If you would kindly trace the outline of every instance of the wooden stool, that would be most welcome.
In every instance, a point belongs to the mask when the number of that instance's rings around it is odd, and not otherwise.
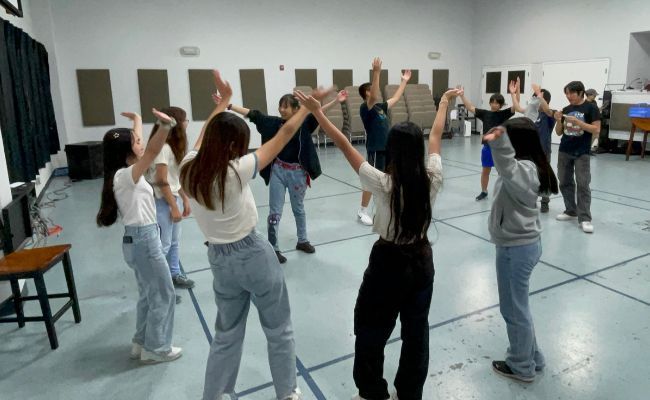
[[[0,260],[0,281],[10,280],[16,314],[16,318],[0,318],[0,323],[12,323],[17,322],[20,328],[24,327],[26,322],[44,322],[52,349],[57,349],[58,343],[54,323],[72,306],[75,322],[80,323],[81,317],[69,252],[70,244],[23,250],[21,250],[10,254]],[[54,294],[48,295],[43,276],[45,272],[61,261],[62,262],[68,289],[68,293]],[[22,303],[30,300],[39,300],[43,316],[35,317],[24,317]],[[37,296],[21,296],[18,279],[33,279],[37,290]],[[52,316],[49,298],[67,298],[71,299],[58,311]]]
[[[648,136],[650,132],[650,118],[631,118],[632,126],[628,143],[626,151],[626,161],[628,161],[631,153],[634,136],[637,129],[643,131],[644,135],[642,143],[641,158],[644,158],[645,154],[646,144]]]

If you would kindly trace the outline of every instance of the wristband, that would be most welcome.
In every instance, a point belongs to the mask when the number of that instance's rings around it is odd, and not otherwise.
[[[177,124],[176,120],[173,118],[171,118],[171,120],[169,123],[161,120],[157,120],[156,125],[157,123],[160,127],[164,127],[170,129],[174,128]]]

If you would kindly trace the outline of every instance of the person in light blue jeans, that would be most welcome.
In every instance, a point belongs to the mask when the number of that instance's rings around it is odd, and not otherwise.
[[[495,195],[489,219],[489,229],[491,240],[496,246],[496,267],[501,313],[505,321],[509,344],[504,361],[492,361],[493,370],[497,373],[512,379],[528,383],[534,381],[536,372],[545,368],[545,359],[537,344],[533,320],[529,305],[529,279],[541,256],[541,228],[537,199],[540,194],[558,193],[558,182],[543,150],[534,124],[529,118],[516,118],[492,129],[483,136],[491,150],[494,162],[499,175],[495,185]]]
[[[222,79],[218,71],[214,71],[215,83],[219,92],[217,106],[206,121],[193,150],[181,161],[180,185],[188,196],[196,221],[208,244],[208,258],[214,278],[213,283],[217,312],[214,337],[211,344],[206,368],[203,400],[222,400],[226,394],[232,399],[236,398],[235,387],[243,350],[247,318],[251,302],[256,306],[261,324],[266,336],[269,363],[277,400],[300,400],[302,396],[297,386],[295,346],[288,293],[280,263],[270,243],[255,231],[258,220],[258,212],[249,183],[261,170],[270,165],[298,130],[309,112],[303,109],[299,110],[283,124],[277,133],[254,152],[249,152],[250,129],[243,119],[232,113],[224,112],[232,95],[230,85]],[[327,92],[319,92],[323,98]]]
[[[175,119],[155,110],[154,114],[158,117],[154,134],[143,151],[141,144],[141,120],[132,113],[123,113],[134,121],[134,129],[118,128],[109,130],[103,138],[104,162],[104,179],[100,207],[96,220],[98,227],[107,227],[113,225],[119,217],[125,228],[122,244],[122,250],[125,262],[134,271],[139,293],[136,321],[136,332],[132,340],[131,359],[139,359],[144,363],[153,363],[177,360],[182,355],[182,348],[172,347],[172,340],[175,300],[175,293],[169,268],[162,250],[156,216],[156,212],[153,189],[143,176],[161,150],[169,132],[176,124]]]
[[[168,107],[160,110],[180,122],[172,129],[162,150],[154,161],[154,166],[150,169],[149,179],[153,186],[156,199],[156,209],[157,219],[160,229],[160,235],[163,251],[168,262],[174,286],[181,289],[190,289],[194,287],[194,282],[185,275],[180,269],[179,244],[182,218],[189,216],[191,211],[189,200],[182,189],[179,180],[180,169],[179,165],[186,153],[187,147],[187,137],[186,130],[188,123],[186,111],[178,107]]]

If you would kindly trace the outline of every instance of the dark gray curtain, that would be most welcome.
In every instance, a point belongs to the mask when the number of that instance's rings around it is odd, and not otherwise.
[[[0,125],[10,181],[31,181],[38,173],[38,169],[43,167],[50,159],[50,155],[56,153],[60,148],[50,88],[50,78],[47,52],[42,44],[32,39],[29,35],[0,18],[1,27],[0,32]]]

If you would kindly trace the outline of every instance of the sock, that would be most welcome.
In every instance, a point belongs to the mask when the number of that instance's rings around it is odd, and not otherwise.
[[[361,206],[360,208],[360,212],[367,214],[368,213],[367,211],[367,207],[365,207]]]

